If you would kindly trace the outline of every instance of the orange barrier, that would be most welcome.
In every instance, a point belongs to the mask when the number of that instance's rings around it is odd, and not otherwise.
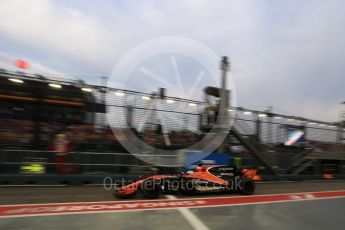
[[[260,175],[256,175],[257,171],[257,169],[243,169],[242,171],[247,178],[250,178],[257,181],[257,180],[261,180],[261,176]]]
[[[323,178],[326,179],[333,179],[333,175],[331,174],[323,174]]]
[[[257,181],[261,180],[261,176],[259,175],[254,175],[252,179],[256,181]]]

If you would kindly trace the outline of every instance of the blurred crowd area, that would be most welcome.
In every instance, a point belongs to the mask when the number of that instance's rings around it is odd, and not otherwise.
[[[169,142],[171,150],[172,149],[179,149],[185,147],[191,146],[195,144],[200,140],[201,136],[194,134],[193,132],[184,130],[180,131],[172,131],[168,133],[168,136],[169,140],[165,139],[163,134],[159,133],[155,132],[157,131],[148,130],[143,133],[144,134],[138,135],[145,143],[151,146],[158,148],[166,149],[167,147],[167,142]]]
[[[18,165],[22,165],[22,162],[44,162],[50,164],[45,168],[46,172],[72,173],[79,172],[102,172],[106,170],[123,173],[133,169],[138,165],[144,166],[146,164],[129,154],[121,154],[129,152],[122,146],[123,140],[130,144],[139,139],[146,144],[157,149],[154,153],[160,154],[160,149],[176,150],[188,148],[191,152],[195,143],[210,143],[207,138],[212,138],[215,133],[203,133],[197,134],[187,130],[173,131],[163,134],[162,128],[145,128],[141,134],[134,129],[122,128],[116,128],[115,135],[110,127],[98,128],[92,125],[78,124],[66,124],[54,122],[39,122],[39,125],[33,121],[5,118],[0,118],[0,148],[2,153],[0,161],[0,172],[17,172],[21,170]],[[316,154],[331,154],[336,148],[341,149],[343,155],[345,148],[344,144],[321,142],[309,140],[298,146],[286,146],[282,143],[276,144],[267,144],[257,141],[257,137],[253,135],[243,138],[261,152],[261,156],[267,158],[272,165],[281,169],[287,169],[299,158],[307,155],[317,148]],[[230,153],[232,157],[241,159],[244,167],[259,167],[260,165],[252,152],[231,135],[228,135],[223,144],[223,153]],[[62,144],[70,155],[61,160],[59,153]],[[152,149],[142,145],[142,154]],[[60,170],[59,166],[67,164],[73,164]],[[37,143],[37,130],[39,130],[39,143]],[[59,142],[59,136],[63,136],[65,140]],[[92,157],[102,153],[102,157]],[[127,166],[117,167],[122,164]],[[127,165],[136,166],[131,168]],[[68,144],[62,142],[66,140]],[[32,149],[41,151],[31,151]],[[21,151],[24,149],[29,151]]]
[[[136,130],[131,130],[124,128],[117,128],[119,132],[115,136],[110,128],[97,128],[93,125],[77,124],[66,124],[51,122],[39,122],[39,134],[36,133],[37,129],[37,124],[33,121],[4,118],[0,118],[0,148],[21,148],[46,150],[54,141],[57,134],[65,134],[67,138],[74,146],[74,151],[110,151],[127,152],[121,145],[121,140],[130,138],[134,135],[127,135],[126,132],[133,132],[145,143],[151,146],[162,149],[181,149],[195,144],[204,137],[203,133],[199,135],[187,130],[171,131],[164,137],[161,131],[146,130],[142,133],[137,133]],[[273,155],[281,153],[285,154],[288,152],[293,153],[297,153],[306,147],[315,146],[323,150],[331,150],[337,148],[345,149],[344,144],[340,144],[315,141],[308,141],[302,146],[297,148],[293,147],[289,148],[285,146],[268,146]],[[246,150],[242,148],[230,147],[234,145],[232,138],[225,139],[225,148],[231,152],[245,154]],[[37,135],[39,135],[39,143],[35,142]],[[268,147],[263,145],[258,147],[263,148]],[[166,137],[168,135],[168,141]]]
[[[2,147],[11,146],[28,146],[32,143],[34,136],[34,123],[31,121],[20,120],[10,119],[6,119],[2,118],[1,120],[0,118],[0,144]]]
[[[120,143],[122,138],[128,138],[129,135],[125,134],[131,130],[123,128],[120,130],[123,135],[114,135],[110,127],[99,129],[92,125],[72,124],[68,125],[59,123],[45,122],[39,122],[39,148],[43,150],[47,149],[54,141],[57,134],[65,134],[68,141],[72,142],[74,151],[125,151]],[[38,148],[35,144],[37,125],[33,121],[2,118],[0,121],[0,144],[1,148]],[[169,133],[170,148],[177,149],[193,145],[198,141],[199,137],[191,132],[189,131],[173,131]],[[159,148],[166,148],[166,141],[162,134],[154,131],[148,130],[141,134],[136,132],[137,136],[143,140],[143,142],[151,146]]]

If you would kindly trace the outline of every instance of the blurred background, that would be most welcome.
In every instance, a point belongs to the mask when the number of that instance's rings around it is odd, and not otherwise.
[[[296,1],[277,2],[221,1],[216,4],[211,1],[163,2],[104,1],[96,6],[92,1],[60,2],[35,0],[28,4],[22,0],[4,0],[0,5],[0,183],[42,183],[34,179],[41,175],[73,175],[88,178],[92,175],[137,175],[157,167],[150,162],[161,161],[167,158],[183,156],[182,164],[189,165],[187,154],[200,151],[199,141],[211,139],[216,135],[212,127],[220,124],[216,119],[223,110],[225,121],[232,124],[230,132],[212,153],[214,164],[222,156],[227,159],[226,163],[256,168],[264,180],[280,175],[292,178],[312,176],[318,178],[330,177],[335,178],[344,175],[345,146],[344,111],[344,33],[342,29],[345,21],[342,1],[325,2],[316,0],[312,3]],[[231,62],[231,79],[236,83],[236,105],[233,91],[226,91],[226,97],[222,98],[223,85],[206,82],[211,77],[205,72],[205,82],[195,90],[195,95],[183,97],[172,87],[164,86],[161,82],[170,82],[173,87],[176,83],[171,81],[174,64],[179,67],[185,89],[191,88],[192,82],[190,76],[195,76],[201,64],[184,58],[165,63],[163,56],[147,65],[162,81],[145,83],[149,77],[139,71],[126,88],[113,87],[109,83],[113,68],[128,50],[145,40],[162,35],[173,35],[187,37],[199,41],[209,47],[220,56],[229,55]],[[172,173],[183,170],[183,166],[161,165],[159,171]],[[142,151],[129,152],[123,143],[138,143]],[[167,156],[163,150],[171,150],[175,155]],[[113,116],[110,123],[106,114],[109,110]],[[99,183],[100,179],[94,182],[81,179],[77,182]],[[221,78],[221,69],[219,69],[219,83]],[[107,95],[112,95],[111,100],[107,100]]]
[[[176,230],[176,222],[180,229],[323,229],[344,227],[345,187],[345,29],[345,0],[278,1],[256,0],[154,0],[104,0],[100,1],[90,0],[0,0],[0,229],[154,229]],[[200,163],[204,165],[231,165],[255,181],[256,188],[254,196],[242,196],[225,193],[198,193],[188,196],[179,191],[175,194],[161,194],[158,200],[143,199],[143,191],[136,189],[133,199],[119,202],[111,182],[123,185],[144,176],[161,173],[179,175],[195,170]],[[165,184],[156,188],[159,194]]]
[[[145,160],[145,154],[149,157],[161,158],[168,157],[159,150],[175,150],[176,155],[200,151],[195,144],[215,133],[211,128],[217,124],[217,117],[221,107],[221,89],[216,87],[208,87],[203,90],[205,101],[197,101],[174,97],[166,96],[167,89],[161,88],[151,94],[123,89],[110,88],[105,85],[90,85],[81,80],[71,80],[43,75],[9,71],[2,69],[0,73],[0,146],[1,174],[80,174],[85,176],[95,174],[136,174],[146,172],[157,166],[164,172],[175,172],[182,167],[152,165]],[[259,111],[241,107],[227,107],[227,119],[232,122],[232,127],[222,144],[212,152],[226,155],[231,165],[235,163],[248,168],[257,168],[260,175],[275,175],[279,174],[292,175],[340,175],[345,173],[344,157],[345,151],[345,141],[344,112],[340,113],[338,122],[327,122],[275,113],[272,107]],[[132,137],[127,132],[133,133],[143,144],[142,151],[130,154],[120,142]],[[23,59],[14,62],[18,68],[29,68],[29,63]],[[106,113],[107,109],[112,111],[112,127],[107,123]],[[105,93],[111,94],[111,104],[106,106]],[[159,107],[152,108],[153,101],[160,101]],[[121,130],[120,134],[114,135],[111,129]],[[11,183],[6,177],[2,177],[2,183]],[[165,113],[164,123],[160,118],[161,113]],[[154,149],[145,149],[145,145],[154,147]],[[213,165],[218,161],[216,154]],[[147,118],[147,110],[152,111]],[[144,120],[143,127],[139,127]]]

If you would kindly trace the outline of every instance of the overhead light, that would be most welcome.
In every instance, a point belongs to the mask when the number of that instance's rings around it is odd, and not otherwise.
[[[312,122],[307,123],[310,125],[316,125],[318,123]]]
[[[228,109],[229,112],[234,112],[234,110],[232,109]]]
[[[324,124],[319,124],[319,126],[323,127],[327,125]]]
[[[283,117],[277,116],[275,117],[273,118],[275,119],[281,119]]]
[[[116,93],[115,91],[115,95],[121,97],[122,97],[126,94],[120,91],[117,91]]]
[[[148,100],[152,99],[148,96],[142,96],[142,99],[147,101]]]
[[[87,88],[85,87],[80,89],[82,89],[82,91],[87,92],[92,92],[92,89],[91,88]]]
[[[245,115],[249,115],[253,113],[250,111],[246,111],[242,113]]]
[[[59,84],[55,83],[50,83],[49,86],[53,88],[58,88],[59,89],[63,87]]]
[[[189,106],[194,107],[198,104],[192,103],[188,103]]]
[[[165,101],[169,104],[172,104],[176,102],[173,100],[168,99],[168,100]]]
[[[10,78],[7,80],[9,80],[16,83],[23,83],[23,80],[14,78]]]
[[[330,125],[327,127],[334,128],[336,127],[334,125]]]
[[[294,121],[296,119],[290,118],[288,119],[286,120],[288,121]]]
[[[267,117],[267,115],[263,113],[257,115],[260,117]]]

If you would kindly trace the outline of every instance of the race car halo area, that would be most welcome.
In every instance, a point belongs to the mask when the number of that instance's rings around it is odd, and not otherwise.
[[[182,195],[164,195],[154,200],[146,199],[116,200],[110,192],[99,186],[87,186],[79,187],[57,186],[46,187],[36,186],[5,186],[0,188],[0,229],[44,229],[48,228],[59,229],[115,229],[175,229],[177,224],[180,229],[289,229],[325,229],[330,221],[334,228],[341,228],[343,224],[343,214],[345,210],[345,181],[321,181],[319,182],[290,182],[258,183],[255,194],[250,196],[234,194],[217,194],[188,196]],[[327,217],[327,221],[323,220]]]

